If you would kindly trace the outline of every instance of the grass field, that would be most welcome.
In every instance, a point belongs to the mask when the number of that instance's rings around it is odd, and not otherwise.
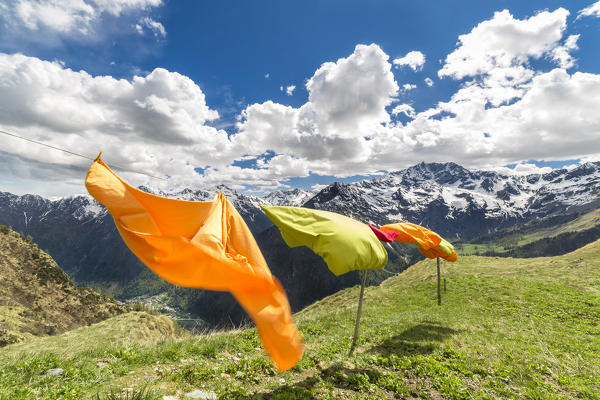
[[[532,224],[520,225],[516,228],[520,231],[515,231],[515,228],[508,228],[501,236],[488,241],[460,244],[460,253],[466,255],[482,254],[491,251],[499,254],[504,253],[515,247],[523,246],[536,241],[555,237],[562,234],[585,231],[594,227],[600,225],[600,208],[581,215],[568,222],[541,228],[536,227]]]
[[[350,288],[324,299],[296,314],[294,318],[303,334],[307,348],[304,358],[290,371],[278,374],[263,352],[254,329],[212,333],[194,338],[177,331],[167,318],[141,313],[130,313],[63,335],[32,340],[0,349],[0,399],[164,399],[184,398],[185,393],[200,389],[224,399],[382,399],[405,398],[462,399],[528,398],[533,399],[600,399],[600,241],[563,256],[523,259],[463,256],[454,264],[442,262],[442,273],[447,285],[441,306],[437,306],[435,283],[435,260],[426,260],[366,291],[358,349],[348,357],[356,310],[359,287]],[[62,374],[50,376],[46,373],[52,368],[63,368]]]

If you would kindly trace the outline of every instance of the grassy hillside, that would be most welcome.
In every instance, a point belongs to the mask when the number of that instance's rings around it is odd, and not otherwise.
[[[543,243],[555,241],[554,246],[559,242],[568,242],[575,241],[579,243],[573,243],[574,248],[581,247],[582,243],[586,244],[597,239],[600,235],[600,208],[591,211],[561,215],[554,215],[502,230],[474,239],[470,243],[458,244],[460,253],[466,255],[493,253],[500,255],[532,255],[536,247],[543,247]],[[561,254],[565,252],[558,249],[557,254]]]
[[[442,263],[442,271],[448,285],[440,308],[435,302],[435,263],[431,260],[420,262],[401,274],[366,290],[359,346],[353,356],[348,356],[359,289],[355,287],[339,292],[312,305],[294,316],[308,346],[305,356],[293,370],[278,374],[264,355],[254,329],[210,334],[198,337],[176,336],[169,322],[161,318],[138,313],[125,315],[64,335],[34,340],[29,344],[10,345],[0,350],[0,399],[114,399],[118,398],[159,399],[184,399],[185,394],[199,389],[226,399],[244,398],[267,399],[386,399],[399,398],[468,399],[473,398],[600,399],[600,241],[563,256],[526,259],[463,257],[455,264]],[[51,368],[63,368],[62,374],[47,376]]]
[[[101,321],[109,317],[126,311],[126,307],[92,289],[77,287],[47,253],[39,249],[37,245],[28,238],[0,224],[0,346],[25,340],[34,336],[55,334]]]

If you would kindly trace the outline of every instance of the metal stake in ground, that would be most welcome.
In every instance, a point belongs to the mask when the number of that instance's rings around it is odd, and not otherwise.
[[[367,270],[363,270],[362,281],[358,307],[353,339],[352,342],[350,352],[351,356],[356,346],[357,340],[358,338],[359,326],[361,314],[364,291],[366,280]]]
[[[441,283],[440,264],[440,257],[437,257],[437,290],[438,302],[438,306],[441,306]]]

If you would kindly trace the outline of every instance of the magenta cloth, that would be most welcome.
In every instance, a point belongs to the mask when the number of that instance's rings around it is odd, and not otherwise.
[[[385,242],[393,242],[400,233],[396,231],[383,231],[370,225],[368,225],[374,233],[379,240]]]

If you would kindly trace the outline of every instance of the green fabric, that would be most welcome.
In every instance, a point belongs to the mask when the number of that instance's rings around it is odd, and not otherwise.
[[[262,209],[279,229],[285,242],[291,247],[306,246],[322,257],[335,275],[340,275],[352,270],[363,269],[381,269],[387,264],[387,253],[382,245],[368,225],[336,213],[297,207],[273,206],[261,206]]]
[[[437,247],[441,250],[448,255],[451,255],[454,249],[452,245],[444,239],[442,238],[441,242],[440,243]]]

